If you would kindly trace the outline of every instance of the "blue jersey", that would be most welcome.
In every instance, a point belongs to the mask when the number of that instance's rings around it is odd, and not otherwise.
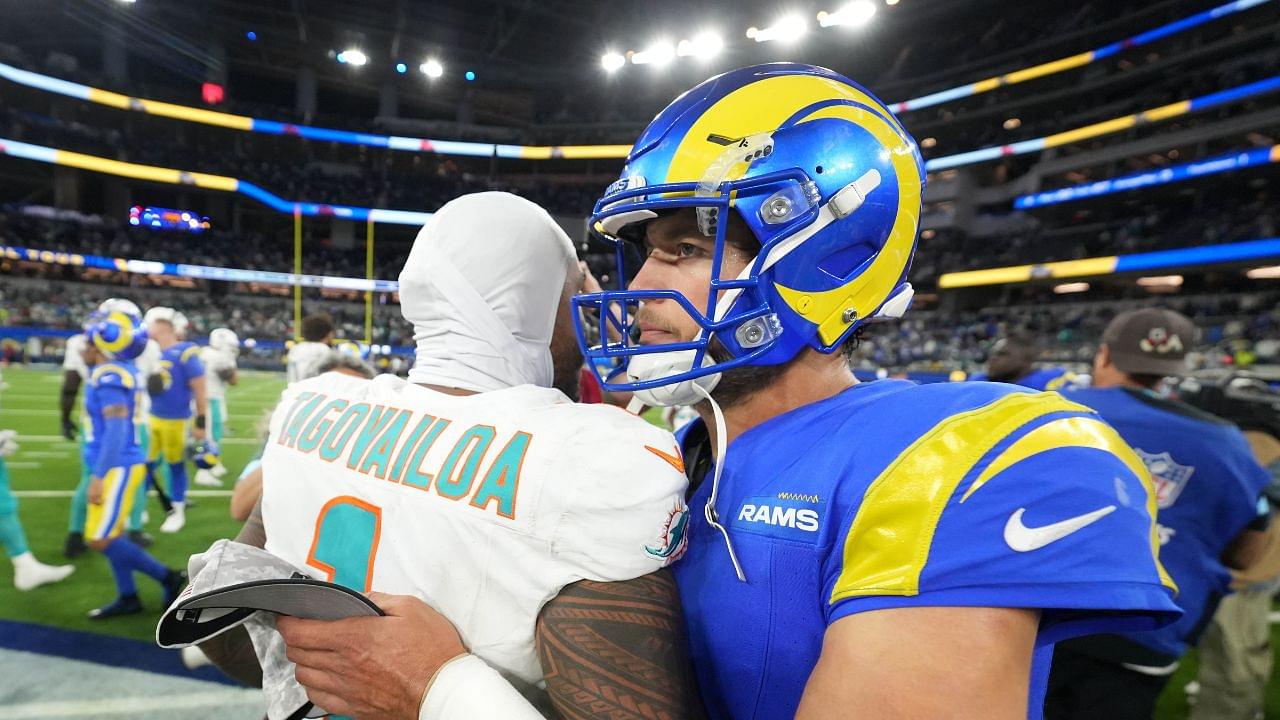
[[[189,381],[204,376],[204,366],[199,357],[199,347],[190,342],[180,342],[162,351],[159,371],[164,379],[164,392],[152,398],[151,414],[155,417],[166,419],[188,419],[193,413],[191,406],[193,397]]]
[[[1107,425],[1086,408],[1052,393],[1030,393],[1002,383],[954,383],[919,385],[900,379],[856,385],[833,397],[775,417],[741,434],[728,448],[716,509],[743,566],[747,582],[738,582],[722,537],[707,522],[702,511],[711,493],[710,471],[691,499],[688,551],[674,567],[688,624],[693,661],[707,708],[717,718],[778,718],[794,716],[806,682],[818,658],[827,626],[845,616],[877,609],[943,605],[1041,609],[1043,615],[1034,659],[1029,717],[1039,718],[1053,642],[1080,634],[1161,627],[1178,616],[1169,581],[1156,558],[1153,490],[1140,460]],[[1036,531],[1066,522],[1075,529],[1057,534]],[[680,433],[687,454],[691,431]]]
[[[1037,390],[1048,390],[1057,391],[1069,388],[1076,379],[1074,374],[1062,368],[1042,368],[1034,370],[1014,381],[1013,384]]]
[[[1096,388],[1069,392],[1066,397],[1095,409],[1133,447],[1149,469],[1156,487],[1161,561],[1179,587],[1177,603],[1186,613],[1178,622],[1159,631],[1125,634],[1126,638],[1173,659],[1181,655],[1194,643],[1220,598],[1228,591],[1229,573],[1220,558],[1227,545],[1251,523],[1270,514],[1262,493],[1271,475],[1257,463],[1244,436],[1232,423],[1180,402],[1169,400],[1149,391],[1124,388]]]
[[[92,369],[84,397],[84,429],[85,447],[82,455],[87,467],[93,467],[102,451],[101,444],[102,431],[105,427],[104,408],[115,405],[124,405],[127,409],[127,419],[132,429],[136,427],[135,423],[141,402],[140,392],[143,392],[136,368],[131,361],[117,360],[95,365]],[[145,462],[136,431],[128,434],[128,440],[118,457],[110,459],[110,467],[127,466]]]

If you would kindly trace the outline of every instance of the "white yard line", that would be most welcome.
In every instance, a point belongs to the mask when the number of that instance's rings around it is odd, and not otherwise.
[[[42,463],[38,461],[29,462],[17,461],[5,461],[6,466],[11,469],[36,469],[42,467]]]
[[[43,451],[32,451],[20,450],[15,457],[22,458],[63,458],[71,455],[71,448],[65,450]]]
[[[230,702],[244,701],[242,694],[234,690],[221,690],[205,692],[114,698],[97,698],[86,700],[50,701],[8,705],[4,709],[4,717],[10,720],[44,718],[82,718],[115,715],[135,716],[142,712],[155,711],[195,710],[224,707]]]
[[[70,490],[24,490],[22,491],[12,491],[13,495],[19,498],[33,498],[37,499],[60,498],[66,498],[71,497],[74,493]],[[233,490],[188,490],[187,494],[196,497],[231,497]]]
[[[62,435],[29,435],[21,434],[16,438],[20,445],[24,443],[65,443],[69,446],[74,445],[76,441],[67,441]],[[260,445],[262,441],[257,438],[224,438],[220,444],[223,445]]]

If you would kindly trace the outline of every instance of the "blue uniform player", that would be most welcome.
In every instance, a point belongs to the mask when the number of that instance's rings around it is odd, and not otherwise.
[[[147,458],[148,470],[154,476],[162,461],[168,466],[172,506],[159,530],[165,533],[177,533],[185,524],[185,500],[188,483],[185,460],[189,437],[204,440],[208,414],[204,366],[199,356],[200,346],[182,340],[188,326],[185,317],[171,308],[155,307],[148,311],[146,321],[148,332],[155,338],[161,349],[160,370],[148,379],[148,390],[151,396],[151,447]],[[189,427],[194,413],[194,426]]]
[[[903,315],[913,296],[906,279],[915,247],[925,171],[915,143],[883,104],[851,81],[826,69],[774,63],[731,72],[698,85],[662,111],[634,145],[621,178],[596,205],[592,227],[616,244],[620,277],[630,243],[638,245],[646,259],[627,289],[577,297],[578,306],[601,323],[597,333],[579,326],[580,345],[589,359],[624,359],[601,382],[653,405],[695,404],[702,421],[683,434],[681,450],[693,484],[687,553],[675,567],[702,699],[713,718],[844,717],[852,708],[869,717],[1039,717],[1053,643],[1081,634],[1158,629],[1178,616],[1171,582],[1156,558],[1155,495],[1142,462],[1096,414],[1059,396],[986,383],[921,385],[889,380],[858,386],[847,361],[861,327]]]
[[[1195,643],[1229,586],[1228,565],[1238,570],[1248,566],[1257,550],[1265,546],[1265,529],[1271,511],[1263,494],[1271,475],[1258,464],[1244,435],[1232,423],[1153,391],[1164,377],[1185,371],[1184,356],[1196,330],[1190,319],[1162,307],[1123,312],[1109,324],[1093,366],[1094,388],[1066,393],[1069,400],[1094,408],[1132,446],[1148,468],[1156,486],[1161,560],[1180,589],[1176,602],[1185,613],[1177,623],[1154,632],[1101,635],[1059,645],[1055,658],[1046,713],[1053,720],[1079,718],[1151,718],[1159,695],[1188,647]]]
[[[140,318],[121,311],[95,313],[84,327],[88,341],[83,358],[91,369],[85,396],[85,419],[86,459],[91,463],[85,538],[90,548],[105,555],[109,560],[117,588],[117,598],[111,603],[88,613],[91,619],[102,619],[141,612],[143,608],[136,591],[133,572],[142,572],[162,584],[165,607],[175,599],[185,580],[185,574],[168,568],[122,534],[140,483],[144,483],[146,472],[143,455],[137,440],[134,420],[141,403],[142,387],[133,361],[145,347],[148,336]]]
[[[1035,338],[1025,333],[1014,333],[997,341],[993,347],[985,375],[974,375],[973,380],[1010,383],[1037,390],[1050,390],[1057,391],[1067,389],[1077,384],[1079,380],[1075,374],[1061,367],[1034,368],[1033,363],[1038,359],[1040,348]]]

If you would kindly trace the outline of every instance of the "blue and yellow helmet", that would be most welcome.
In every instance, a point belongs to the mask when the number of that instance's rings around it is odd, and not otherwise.
[[[140,316],[121,309],[100,310],[92,314],[85,323],[84,329],[89,341],[109,359],[131,360],[141,355],[147,345],[148,337],[146,329]]]
[[[217,466],[220,461],[218,448],[214,441],[207,439],[193,439],[187,449],[189,458],[198,469],[211,469]]]
[[[594,231],[615,244],[618,278],[625,277],[624,229],[679,208],[696,208],[700,230],[716,242],[706,314],[675,290],[611,291],[575,297],[575,305],[599,312],[601,345],[590,345],[579,312],[577,329],[583,352],[595,368],[603,358],[624,360],[600,379],[609,390],[644,390],[712,374],[741,365],[773,365],[790,361],[805,347],[832,353],[864,322],[903,315],[914,295],[907,278],[916,243],[925,173],[917,145],[885,105],[856,83],[828,69],[802,64],[780,63],[747,67],[709,79],[676,99],[654,119],[633,147],[621,176],[597,203],[590,221]],[[694,341],[641,346],[631,339],[625,313],[602,310],[634,310],[643,300],[674,299],[697,321],[702,330]],[[718,276],[730,213],[737,213],[762,246],[759,254],[738,278]],[[641,355],[679,352],[689,357],[657,378],[627,372],[628,365]],[[714,337],[730,357],[710,359],[706,352]],[[606,323],[615,323],[622,339],[609,342]]]

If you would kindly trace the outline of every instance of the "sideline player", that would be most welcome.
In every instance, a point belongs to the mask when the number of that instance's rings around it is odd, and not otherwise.
[[[1056,367],[1036,368],[1032,365],[1040,356],[1040,345],[1035,338],[1024,332],[1018,332],[999,339],[994,345],[988,361],[986,375],[972,379],[1009,383],[1037,390],[1062,390],[1071,387],[1079,381],[1077,376],[1064,368]]]
[[[209,412],[209,432],[215,448],[220,448],[224,436],[228,410],[226,395],[228,385],[235,386],[238,382],[238,371],[236,363],[240,345],[238,336],[229,328],[221,327],[210,332],[208,345],[200,350],[200,358],[204,364]],[[220,461],[211,469],[198,469],[194,479],[197,485],[221,486],[220,478],[228,472]]]
[[[1117,720],[1149,720],[1155,711],[1156,702],[1188,648],[1195,644],[1229,587],[1230,571],[1248,567],[1265,545],[1271,507],[1263,494],[1271,475],[1258,464],[1245,437],[1233,423],[1155,392],[1166,377],[1186,373],[1185,356],[1196,336],[1193,321],[1167,308],[1151,307],[1120,313],[1106,328],[1093,363],[1093,388],[1067,392],[1066,397],[1096,410],[1142,458],[1156,485],[1161,560],[1178,586],[1177,604],[1185,613],[1178,622],[1155,632],[1096,635],[1068,641],[1056,647],[1046,703],[1046,719],[1077,720],[1105,717]]]
[[[332,350],[330,344],[334,335],[334,326],[331,317],[326,313],[318,313],[303,318],[300,329],[303,341],[292,346],[287,355],[286,380],[290,384],[315,375],[314,368],[325,360]]]
[[[59,582],[71,574],[76,569],[72,565],[52,566],[39,562],[30,550],[25,533],[18,515],[18,501],[10,489],[8,469],[4,459],[16,453],[19,447],[15,430],[0,430],[0,543],[14,566],[14,585],[18,591],[27,591],[44,584]],[[0,389],[5,386],[0,379]]]
[[[204,367],[199,357],[199,347],[182,339],[187,329],[186,317],[170,307],[152,307],[146,314],[146,330],[157,342],[162,353],[159,371],[147,378],[147,390],[151,396],[151,447],[147,459],[148,471],[154,478],[163,459],[169,472],[172,507],[160,528],[162,533],[177,533],[185,525],[185,501],[187,489],[186,458],[188,436],[205,439],[208,411]],[[194,425],[187,427],[193,414],[194,403]]]
[[[400,274],[402,311],[419,341],[409,381],[385,373],[372,381],[333,372],[289,386],[274,416],[265,457],[261,513],[268,551],[341,584],[367,592],[397,620],[357,634],[361,647],[392,650],[374,683],[346,675],[379,703],[404,703],[397,717],[416,716],[431,671],[399,663],[383,632],[395,635],[395,645],[416,647],[415,638],[397,634],[398,619],[427,610],[423,602],[389,592],[428,600],[456,624],[469,650],[435,678],[434,711],[444,717],[541,718],[503,678],[509,679],[532,698],[545,699],[542,681],[562,716],[623,715],[641,704],[658,716],[686,717],[697,708],[696,697],[673,692],[688,687],[674,586],[663,568],[679,556],[687,514],[682,498],[685,484],[672,436],[617,408],[573,403],[581,360],[573,335],[570,300],[582,283],[571,242],[546,211],[512,194],[488,192],[464,196],[443,206],[421,231]],[[289,651],[299,682],[309,685],[336,654],[307,651],[308,626],[285,630],[285,637],[303,643]],[[368,713],[326,693],[322,679],[310,697],[328,711],[364,718]],[[380,692],[388,678],[406,678],[411,688],[404,695]],[[347,638],[317,622],[309,626],[324,643]],[[201,646],[222,664],[228,639]],[[592,683],[595,698],[572,692],[576,683]]]
[[[77,557],[89,549],[83,537],[87,508],[87,494],[90,478],[90,463],[86,458],[87,441],[71,418],[80,387],[88,379],[89,370],[83,358],[87,340],[82,332],[67,339],[62,366],[63,380],[60,395],[60,410],[63,435],[69,440],[78,439],[81,459],[81,475],[71,501],[68,535],[64,545],[64,556],[71,558]],[[139,487],[139,494],[129,518],[128,531],[130,539],[144,548],[149,546],[153,540],[143,531],[143,513],[145,509],[146,485]],[[97,312],[108,313],[117,310],[134,317],[141,317],[141,311],[133,301],[122,298],[109,298],[98,305]],[[149,396],[143,394],[141,411],[136,416],[138,438],[145,456],[148,445],[149,432],[146,422]],[[148,341],[147,348],[135,363],[144,378],[149,366],[149,356],[153,354],[158,358],[159,351],[153,341]]]
[[[163,587],[165,608],[175,599],[185,581],[185,574],[169,569],[123,534],[126,519],[137,494],[137,486],[145,481],[146,466],[136,439],[134,418],[143,392],[133,360],[143,351],[147,338],[146,329],[137,317],[120,311],[94,314],[86,325],[87,344],[84,358],[91,371],[85,395],[85,429],[91,466],[86,532],[89,547],[109,560],[118,595],[113,602],[89,612],[91,620],[141,613],[143,606],[135,591],[134,572],[142,572],[158,582]]]

